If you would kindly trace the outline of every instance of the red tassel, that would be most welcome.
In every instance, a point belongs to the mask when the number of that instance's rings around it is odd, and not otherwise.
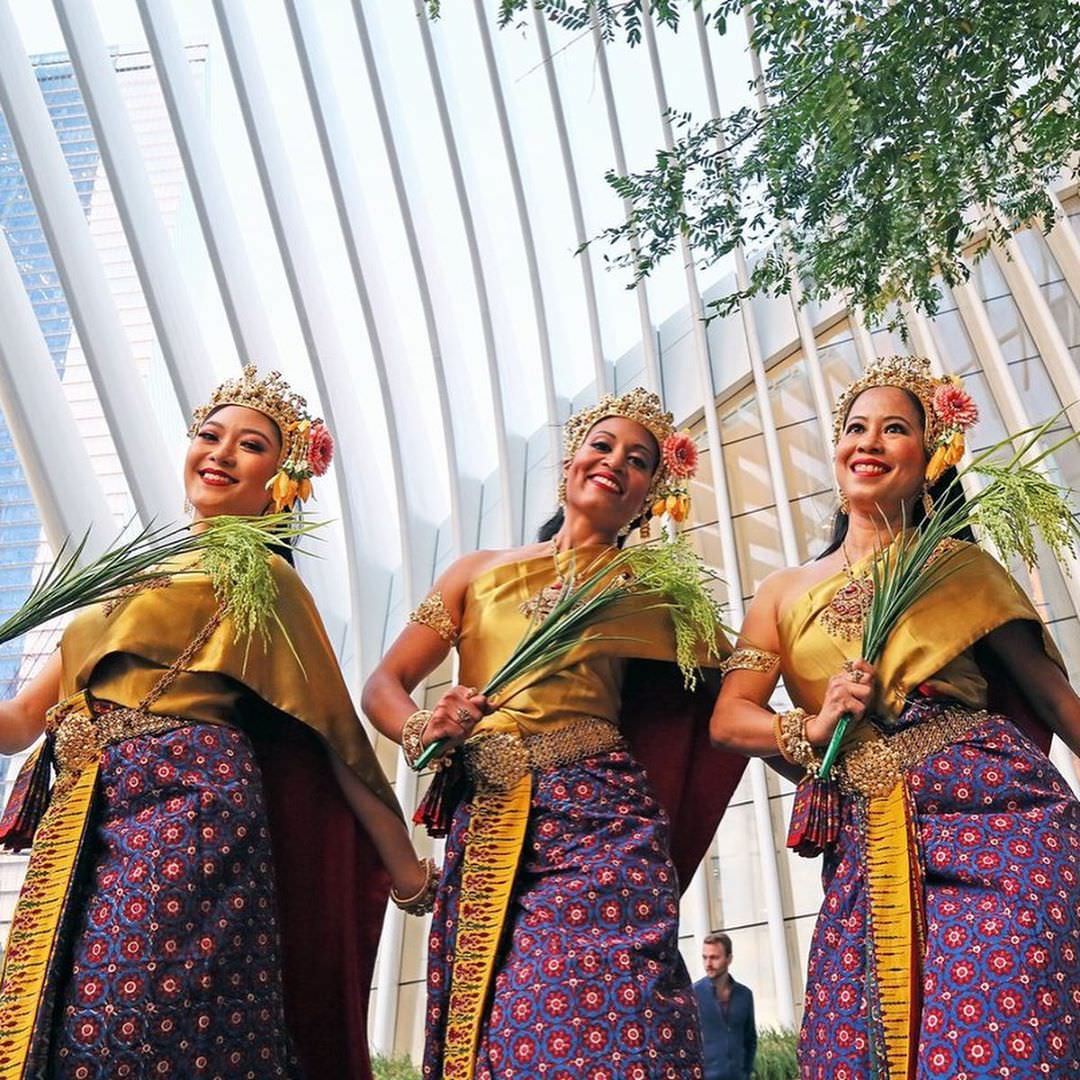
[[[31,846],[34,834],[48,805],[51,787],[53,737],[48,736],[38,750],[26,760],[17,777],[0,822],[0,847],[7,851],[18,852]]]
[[[413,822],[424,826],[430,836],[437,838],[448,836],[455,809],[464,796],[468,785],[468,776],[456,753],[435,775],[423,799],[414,813]]]
[[[802,857],[817,857],[836,842],[839,832],[841,807],[839,787],[835,781],[807,776],[798,784],[786,845]]]

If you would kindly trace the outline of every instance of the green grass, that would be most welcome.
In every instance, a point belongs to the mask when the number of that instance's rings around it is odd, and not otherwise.
[[[767,1028],[759,1030],[756,1058],[751,1080],[797,1080],[798,1070],[796,1055],[797,1034],[793,1029],[779,1028]]]
[[[407,1055],[389,1057],[381,1055],[375,1055],[372,1060],[373,1071],[376,1080],[420,1080],[420,1073]]]

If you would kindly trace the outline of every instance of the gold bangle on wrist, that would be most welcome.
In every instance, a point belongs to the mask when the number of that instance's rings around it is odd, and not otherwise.
[[[803,767],[808,773],[815,774],[821,763],[806,735],[806,725],[808,718],[804,710],[797,708],[779,715],[779,732],[778,744],[785,759]]]
[[[773,717],[773,734],[779,753],[784,760],[792,764],[797,764],[790,754],[785,741],[783,727],[783,720],[784,714],[776,713]]]
[[[437,890],[439,874],[438,868],[433,859],[425,858],[420,861],[425,873],[425,879],[420,889],[412,897],[402,898],[393,887],[390,892],[390,898],[396,906],[407,914],[422,916],[427,914],[433,909],[435,896]]]
[[[401,743],[404,756],[410,768],[416,770],[416,763],[424,749],[422,740],[423,734],[432,716],[432,710],[421,709],[412,713],[404,722],[401,734]]]

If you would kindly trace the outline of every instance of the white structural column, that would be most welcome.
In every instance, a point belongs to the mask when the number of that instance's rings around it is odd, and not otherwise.
[[[501,141],[510,179],[528,274],[542,373],[548,432],[548,451],[553,467],[560,460],[561,450],[558,434],[560,422],[548,320],[531,217],[525,193],[520,164],[505,94],[485,7],[485,0],[473,0],[473,8],[493,101],[498,121]]]
[[[1060,268],[1074,298],[1080,303],[1080,240],[1067,215],[1056,193],[1051,191],[1049,195],[1055,211],[1055,221],[1053,227],[1046,236],[1046,241]]]
[[[782,896],[765,767],[761,759],[753,759],[749,764],[755,824],[759,845],[759,860],[767,906],[766,917],[770,940],[776,996],[782,1023],[791,1026],[795,1023],[792,1002],[792,981],[788,955]],[[757,326],[751,302],[744,299],[740,304],[740,312],[751,368],[780,527],[782,553],[789,566],[799,562],[793,520]],[[713,118],[720,115],[719,98],[702,13],[695,10],[695,23],[710,109]],[[737,282],[740,291],[749,285],[749,273],[744,251],[740,245],[735,251]],[[655,72],[660,67],[650,20],[648,42]],[[664,117],[665,134],[671,146],[671,125]],[[717,150],[727,152],[721,136]]]
[[[789,275],[790,286],[789,297],[802,348],[823,447],[827,456],[831,458],[833,450],[831,417],[832,407],[826,387],[816,339],[803,300],[803,289],[796,267],[792,263]],[[751,47],[749,51],[759,115],[764,116],[769,107],[765,90],[764,75],[759,54]],[[755,25],[752,13],[746,6],[744,16],[748,41],[752,40]],[[704,21],[698,9],[697,16],[699,36],[704,40],[705,32]],[[786,223],[783,227],[786,246]]]
[[[427,464],[435,448],[425,431],[414,431],[407,441],[401,438],[402,421],[408,421],[414,406],[404,363],[390,364],[389,358],[408,355],[387,280],[381,266],[359,176],[349,146],[345,119],[330,79],[330,71],[312,3],[307,0],[286,0],[286,9],[310,103],[369,340],[391,447],[392,479],[398,508],[404,595],[409,605],[415,605],[429,586],[441,513],[434,472]]]
[[[463,456],[459,448],[466,444],[467,435],[455,421],[455,412],[462,417],[470,414],[466,408],[455,409],[458,402],[447,380],[440,332],[436,320],[431,288],[421,251],[419,238],[381,82],[362,0],[351,0],[366,73],[394,186],[394,192],[405,233],[431,353],[431,359],[442,424],[443,444],[449,474],[451,521],[454,555],[460,555],[466,548],[465,535],[475,536],[478,520],[471,506],[465,509],[461,482]]]
[[[512,459],[508,445],[505,397],[488,287],[475,226],[473,206],[467,188],[428,18],[426,0],[414,0],[414,7],[426,62],[463,227],[476,294],[491,396],[491,414],[498,461],[503,543],[509,545],[523,543],[525,476],[520,463]]]
[[[686,276],[695,346],[695,353],[702,393],[725,574],[729,583],[729,603],[733,621],[742,622],[744,585],[739,568],[719,423],[716,411],[716,391],[705,331],[704,314],[692,253],[685,238],[680,238],[681,252]],[[749,764],[755,821],[767,898],[767,913],[776,993],[781,1023],[793,1026],[792,988],[782,904],[775,858],[775,840],[772,829],[765,768],[762,760],[755,758]],[[650,7],[647,0],[643,5],[642,20],[657,102],[668,147],[673,146],[673,134],[668,116],[667,99]],[[707,884],[700,871],[691,887],[695,892],[692,898],[696,934],[702,935],[711,929]],[[785,499],[785,509],[791,510]]]
[[[7,0],[0,0],[0,101],[36,205],[39,216],[137,511],[144,522],[178,515],[182,502],[178,468],[161,454],[149,398],[134,364],[131,350],[109,291],[104,271],[45,104]]]
[[[1023,318],[1034,340],[1061,402],[1074,427],[1080,426],[1080,374],[1042,292],[1016,240],[1011,238],[1001,246],[993,245],[993,253]]]
[[[189,418],[214,379],[192,300],[184,281],[147,172],[92,5],[82,0],[54,0],[54,6],[78,79],[137,272],[182,415]]]
[[[277,367],[277,348],[261,298],[218,157],[214,149],[206,117],[200,103],[186,54],[169,4],[153,0],[136,0],[204,239],[235,344],[242,363],[257,363],[264,368]]]
[[[255,46],[242,4],[214,0],[215,11],[261,185],[327,421],[339,442],[343,461],[364,462],[373,460],[365,427],[355,422],[355,398],[349,358],[337,329],[319,262],[306,226],[284,143],[277,128]],[[387,560],[394,541],[380,515],[363,515],[363,507],[375,504],[370,470],[356,467],[335,469],[348,562],[349,607],[359,670],[363,672],[381,652],[386,595],[390,572]]]
[[[0,404],[52,550],[57,552],[66,540],[79,541],[89,527],[85,553],[88,560],[104,552],[112,543],[116,531],[107,503],[72,415],[28,295],[4,234],[0,233]]]
[[[546,25],[546,17],[537,5],[533,10],[534,22],[560,150],[575,229],[577,246],[581,247],[588,240],[576,169],[570,144],[569,135]],[[605,359],[591,253],[586,247],[576,256],[580,261],[583,291],[588,317],[597,396],[610,392],[613,384],[613,374]]]
[[[624,177],[628,172],[622,135],[604,40],[597,11],[593,9],[590,14],[592,34],[597,68],[603,94],[617,173]],[[662,382],[657,335],[651,316],[646,280],[642,279],[635,285],[634,290],[638,308],[641,337],[645,366],[645,381],[648,389],[662,395]],[[636,259],[640,246],[634,236],[631,240],[631,249]],[[632,211],[630,200],[623,200],[624,210],[629,218]],[[695,7],[695,14],[700,14],[700,9]]]
[[[1032,427],[1032,421],[1021,399],[981,300],[970,281],[953,285],[953,293],[963,322],[978,356],[991,393],[1000,411],[1007,431],[1017,433]],[[1064,561],[1067,572],[1063,576],[1065,587],[1075,610],[1080,612],[1080,560],[1066,556]]]
[[[336,95],[329,81],[329,71],[313,9],[307,0],[286,0],[286,9],[315,122],[367,330],[392,449],[393,483],[398,507],[402,565],[402,590],[411,607],[431,584],[438,524],[434,519],[435,493],[429,490],[433,474],[422,459],[432,451],[428,441],[415,436],[410,440],[401,439],[401,419],[409,416],[408,384],[401,365],[387,364],[388,356],[405,357],[407,353],[377,256],[374,239],[362,197],[362,187],[352,159]],[[405,916],[393,905],[386,912],[378,955],[373,998],[373,1047],[377,1052],[392,1053],[397,1017],[398,984]],[[408,813],[416,801],[416,778],[401,754],[395,776],[395,794]],[[412,480],[406,487],[406,473]]]
[[[860,305],[848,303],[848,320],[857,354],[864,367],[873,362],[876,357],[876,353],[872,337],[867,327],[864,311]]]

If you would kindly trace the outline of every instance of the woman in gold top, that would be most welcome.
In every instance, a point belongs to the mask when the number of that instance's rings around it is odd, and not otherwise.
[[[461,558],[444,573],[365,687],[363,707],[378,728],[401,742],[411,763],[436,738],[459,747],[454,760],[465,759],[465,792],[453,812],[423,819],[448,830],[446,865],[436,900],[430,948],[424,1076],[449,1080],[545,1077],[700,1077],[701,1059],[694,997],[677,945],[678,884],[686,885],[743,765],[708,748],[705,724],[711,697],[699,711],[701,738],[693,742],[689,697],[663,677],[675,655],[671,616],[643,597],[586,635],[563,660],[508,687],[496,702],[477,693],[562,589],[571,565],[579,572],[613,558],[624,535],[668,494],[676,514],[685,506],[669,486],[685,474],[678,449],[692,449],[686,436],[676,436],[656,396],[638,388],[568,420],[559,513],[541,542],[512,550],[482,551]],[[417,709],[409,694],[457,645],[461,678],[430,711]],[[454,787],[443,772],[427,801],[446,811]],[[628,658],[652,660],[652,667],[628,672]],[[650,752],[659,750],[667,769],[651,767]],[[691,831],[679,819],[694,812]],[[723,644],[716,629],[713,653]]]
[[[799,1057],[802,1077],[835,1080],[1080,1076],[1080,806],[1046,755],[1051,731],[1080,753],[1080,701],[1066,680],[1060,657],[1030,602],[1000,565],[970,542],[950,541],[932,557],[948,560],[931,590],[903,614],[874,669],[859,657],[863,616],[874,586],[869,571],[886,524],[894,533],[932,510],[932,499],[956,474],[938,469],[960,458],[963,428],[975,420],[974,406],[955,382],[935,379],[923,359],[901,357],[879,360],[841,396],[836,413],[835,469],[842,500],[833,544],[816,562],[775,573],[763,583],[747,614],[741,636],[756,648],[736,650],[713,716],[712,734],[720,745],[757,756],[783,755],[797,774],[815,769],[841,714],[855,716],[836,769],[841,793],[837,836],[824,853],[824,900],[811,947]],[[790,846],[805,846],[812,784],[803,782],[795,799]],[[765,708],[780,675],[796,709],[776,717]]]
[[[243,606],[235,596],[220,597],[199,564],[112,603],[84,610],[65,629],[58,653],[16,698],[0,705],[0,752],[14,754],[47,733],[17,784],[0,829],[8,846],[34,845],[7,946],[0,996],[0,1078],[238,1078],[371,1076],[366,1047],[366,998],[390,878],[404,897],[422,893],[431,871],[415,857],[396,800],[372,753],[312,599],[285,558],[267,551],[261,580],[274,596],[264,638],[242,634]],[[330,437],[276,373],[261,381],[252,368],[221,386],[195,417],[183,477],[196,522],[219,515],[261,515],[269,506],[291,508],[329,464]],[[46,795],[50,764],[58,779]]]

